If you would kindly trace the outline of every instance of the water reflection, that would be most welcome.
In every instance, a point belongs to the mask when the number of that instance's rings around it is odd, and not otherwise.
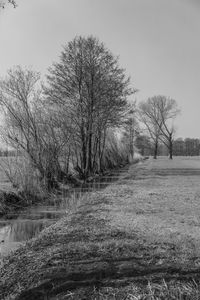
[[[16,219],[18,220],[13,220],[9,222],[7,222],[6,226],[4,222],[3,227],[1,223],[0,224],[0,251],[1,255],[2,255],[8,252],[9,250],[16,249],[21,243],[30,239],[37,235],[41,230],[47,226],[53,224],[51,223],[55,221],[55,219],[30,220],[20,219]]]
[[[30,208],[25,211],[21,213],[9,215],[5,220],[0,220],[0,256],[6,254],[10,251],[18,248],[20,244],[38,235],[41,230],[50,225],[61,217],[69,211],[73,211],[77,206],[79,199],[86,193],[94,191],[103,189],[107,186],[118,180],[120,175],[129,168],[128,167],[115,172],[110,175],[103,176],[95,179],[90,182],[82,184],[80,187],[67,190],[62,190],[59,196],[60,202],[56,201],[55,205],[51,205],[34,207]]]
[[[60,218],[66,212],[62,211],[56,211],[54,207],[45,206],[47,207],[40,207],[32,208],[20,214],[16,215],[10,215],[8,220],[4,220],[0,221],[0,254],[3,255],[7,253],[11,250],[17,249],[21,243],[26,241],[36,236],[41,230],[50,225]]]

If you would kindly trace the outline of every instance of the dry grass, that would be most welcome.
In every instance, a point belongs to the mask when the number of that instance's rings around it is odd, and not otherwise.
[[[42,232],[39,237],[32,240],[5,259],[1,271],[0,295],[2,299],[16,299],[20,294],[20,299],[147,299],[199,299],[200,243],[200,235],[199,231],[200,221],[200,164],[198,158],[192,159],[175,158],[172,162],[167,159],[150,160],[129,168],[129,172],[122,175],[120,181],[100,192],[91,194],[80,205],[78,211],[65,218]]]
[[[114,200],[110,204],[110,222],[111,226],[129,232],[133,231],[154,243],[174,243],[184,249],[183,245],[186,244],[186,248],[194,251],[194,255],[200,255],[200,202],[200,159],[184,159],[176,158],[172,161],[162,159],[155,161],[145,162],[142,167],[138,166],[137,176],[130,168],[129,174],[121,183],[117,189],[114,187],[107,190],[107,197],[110,194]],[[180,169],[183,162],[184,169]],[[196,170],[192,169],[195,163]],[[187,164],[187,176],[185,176],[186,169]],[[172,171],[171,175],[166,169]],[[196,172],[198,166],[199,173]]]
[[[164,279],[161,282],[157,283],[148,282],[145,287],[140,285],[134,284],[130,284],[119,288],[117,287],[104,287],[100,288],[92,287],[90,289],[86,289],[82,288],[75,291],[70,291],[67,293],[63,293],[59,294],[57,299],[64,300],[70,299],[77,300],[81,299],[110,300],[176,300],[174,299],[183,300],[199,300],[200,296],[200,286],[194,281],[189,282],[189,283],[177,281],[175,282],[172,281],[167,283]]]

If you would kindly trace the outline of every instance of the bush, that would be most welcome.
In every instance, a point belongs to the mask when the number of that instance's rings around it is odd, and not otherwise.
[[[24,199],[19,195],[13,192],[9,192],[1,191],[0,194],[0,215],[3,215],[8,213],[16,209],[18,209],[25,205],[26,203]]]

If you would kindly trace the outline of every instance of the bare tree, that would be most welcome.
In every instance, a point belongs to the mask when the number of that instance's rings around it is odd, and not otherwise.
[[[130,79],[126,78],[124,70],[118,66],[118,61],[107,48],[94,37],[82,38],[84,37],[77,37],[67,44],[61,54],[59,63],[54,63],[47,77],[48,85],[45,89],[49,102],[58,105],[65,115],[68,122],[68,127],[71,126],[71,130],[73,137],[71,146],[75,165],[81,176],[85,178],[91,174],[101,169],[102,158],[104,151],[107,132],[110,127],[115,127],[121,124],[127,105],[127,96],[134,92],[130,87]]]
[[[152,111],[152,106],[154,106],[154,103],[150,103],[152,102],[149,100],[145,102],[141,102],[139,105],[138,116],[139,114],[139,120],[144,124],[145,128],[145,129],[151,140],[154,148],[154,159],[156,159],[158,154],[159,138],[161,134],[160,127],[158,124],[158,122],[159,114],[155,115],[155,111],[154,109],[154,114],[157,121],[156,122],[152,116],[151,109]],[[160,120],[159,123],[160,124],[161,124]]]
[[[135,141],[136,137],[139,133],[139,126],[138,121],[136,117],[136,111],[137,113],[136,106],[136,102],[132,103],[134,104],[130,104],[130,106],[127,112],[126,117],[124,121],[124,126],[123,126],[125,130],[124,133],[124,137],[123,137],[125,144],[126,142],[129,150],[129,155],[130,161],[133,161],[134,154],[135,148]]]
[[[142,156],[148,156],[152,154],[152,144],[150,140],[149,136],[145,135],[140,135],[140,134],[136,137],[135,144],[135,145],[139,151]]]
[[[162,141],[167,147],[169,151],[169,158],[172,159],[173,153],[173,142],[175,131],[174,124],[174,120],[177,115],[180,111],[175,100],[164,96],[155,96],[150,98],[146,101],[141,103],[139,107],[140,111],[141,119],[150,133],[150,135],[155,142],[155,153],[157,150],[157,144],[158,140]]]
[[[184,140],[181,138],[179,138],[174,141],[174,147],[173,145],[174,151],[174,155],[179,156],[198,156],[200,153],[200,141],[199,139],[189,138],[185,138]]]
[[[60,133],[60,125],[55,117],[52,116],[41,100],[40,93],[37,89],[37,85],[40,78],[39,73],[29,70],[23,70],[20,66],[8,71],[8,74],[6,78],[0,82],[0,101],[5,113],[5,124],[3,133],[3,137],[7,144],[14,149],[19,150],[27,157],[29,158],[33,168],[39,172],[40,178],[46,185],[48,189],[52,188],[56,182],[55,178],[60,170],[59,159],[59,155],[63,146],[63,140]]]

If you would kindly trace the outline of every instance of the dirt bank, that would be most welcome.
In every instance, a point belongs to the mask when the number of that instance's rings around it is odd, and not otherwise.
[[[45,230],[36,238],[32,240],[12,254],[5,258],[0,271],[0,299],[95,299],[94,292],[112,288],[125,291],[127,287],[134,283],[138,289],[150,280],[164,278],[169,281],[175,279],[186,280],[193,279],[197,285],[200,268],[200,235],[199,231],[200,221],[200,161],[175,159],[171,162],[166,159],[160,159],[156,161],[151,160],[131,166],[128,172],[124,174],[118,182],[102,191],[91,194],[83,199],[77,211]]]

